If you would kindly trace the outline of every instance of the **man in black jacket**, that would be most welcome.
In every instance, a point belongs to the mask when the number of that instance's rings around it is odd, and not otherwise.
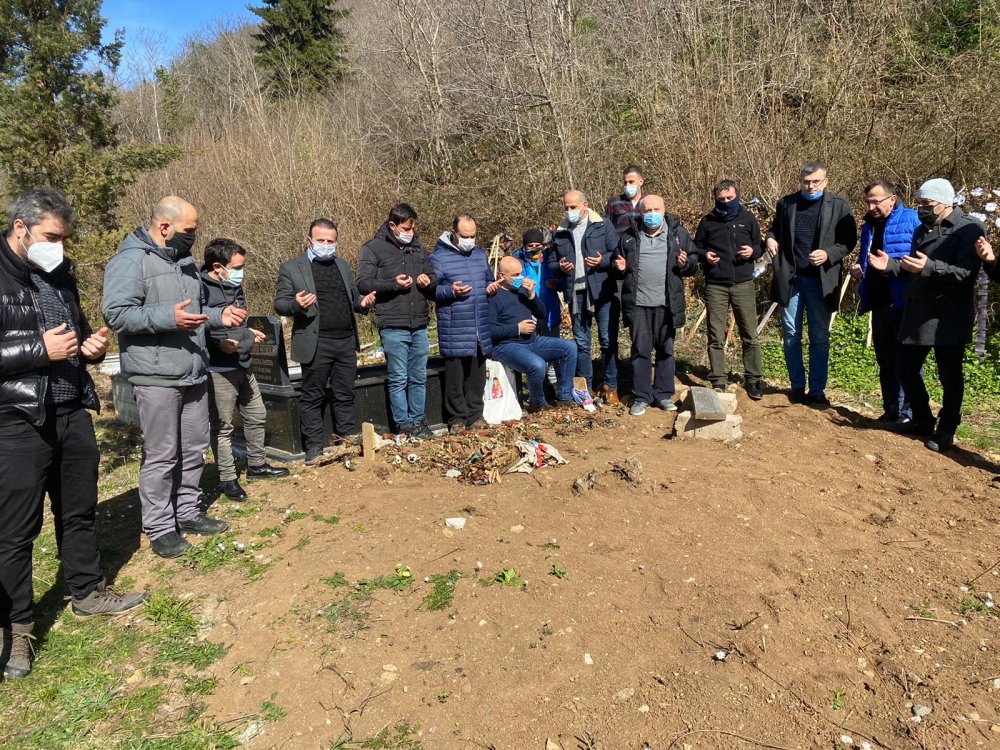
[[[248,327],[245,322],[233,328],[209,331],[207,340],[209,355],[208,374],[210,441],[220,475],[220,489],[230,500],[243,501],[248,496],[239,483],[232,447],[233,418],[237,408],[242,419],[247,459],[246,479],[250,480],[288,476],[288,469],[269,466],[265,460],[265,435],[266,409],[255,377],[251,370],[251,352],[253,345],[265,339],[265,333]],[[243,284],[247,250],[230,238],[216,238],[205,247],[202,277],[204,292],[203,308],[224,309],[231,305],[242,310],[247,308]]]
[[[760,227],[755,217],[740,202],[737,182],[724,179],[713,188],[715,206],[700,222],[694,240],[704,268],[710,371],[709,377],[716,390],[724,390],[727,384],[725,356],[725,339],[730,306],[733,310],[741,339],[744,370],[744,387],[751,400],[762,399],[762,356],[757,334],[757,311],[753,264],[763,255]]]
[[[79,617],[120,614],[145,602],[145,594],[119,594],[106,584],[102,575],[95,528],[99,453],[89,409],[98,410],[99,403],[85,364],[102,360],[108,347],[107,329],[93,333],[81,308],[71,263],[63,257],[63,241],[72,233],[73,213],[59,192],[48,188],[22,192],[8,209],[8,233],[0,238],[0,539],[0,625],[5,633],[1,657],[4,679],[25,678],[31,667],[33,618],[32,546],[43,525],[43,498],[48,492],[55,521],[56,537],[73,613]]]
[[[389,398],[394,421],[401,432],[408,432],[422,439],[433,438],[425,416],[426,374],[429,346],[427,327],[429,323],[429,300],[433,299],[437,278],[430,264],[428,254],[416,234],[417,214],[409,204],[401,203],[391,209],[387,221],[361,249],[357,272],[357,287],[362,296],[375,292],[375,317],[387,363]]]
[[[826,166],[818,162],[808,162],[799,170],[800,190],[778,201],[774,221],[766,239],[766,248],[771,259],[774,274],[770,298],[782,306],[783,349],[791,386],[791,401],[830,405],[825,392],[829,368],[829,338],[832,313],[838,309],[840,302],[839,289],[843,273],[842,261],[853,249],[857,240],[857,229],[850,205],[845,199],[826,190],[828,182]],[[806,373],[803,361],[802,338],[804,312],[808,318],[809,338],[809,391],[806,393]]]
[[[894,278],[912,277],[905,291],[903,314],[899,334],[901,344],[897,367],[900,381],[912,409],[912,421],[899,427],[898,431],[920,437],[930,437],[925,446],[938,453],[953,447],[955,431],[960,423],[964,388],[963,359],[966,346],[971,343],[975,317],[975,298],[976,278],[982,263],[977,251],[977,242],[986,235],[983,225],[954,205],[955,191],[949,181],[939,178],[926,181],[917,191],[917,210],[921,225],[915,232],[910,254],[898,260],[882,252],[869,258],[869,266]],[[935,424],[921,372],[925,359],[933,347],[943,393],[942,406]]]

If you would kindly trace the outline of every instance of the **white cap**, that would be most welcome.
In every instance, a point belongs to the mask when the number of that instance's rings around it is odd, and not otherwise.
[[[918,190],[916,196],[918,200],[926,199],[950,206],[954,205],[956,194],[955,189],[947,179],[941,178],[937,178],[926,181],[922,184]]]

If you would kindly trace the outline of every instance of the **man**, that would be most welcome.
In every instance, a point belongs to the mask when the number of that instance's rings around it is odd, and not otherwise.
[[[884,252],[870,255],[868,265],[892,278],[912,278],[905,291],[904,308],[899,332],[898,375],[912,409],[912,421],[898,429],[902,433],[928,438],[926,448],[943,453],[953,446],[955,432],[961,420],[961,408],[964,395],[963,359],[966,345],[971,343],[975,316],[976,278],[982,262],[977,252],[980,238],[985,237],[985,229],[980,222],[954,206],[955,192],[950,182],[940,178],[926,181],[917,192],[917,212],[921,225],[914,235],[911,253],[900,259],[894,259]],[[943,393],[942,406],[935,425],[927,391],[920,373],[927,356],[933,347]]]
[[[165,558],[178,557],[191,547],[182,534],[215,535],[228,529],[226,522],[208,517],[200,506],[200,481],[210,437],[207,376],[208,355],[205,328],[234,328],[245,322],[247,311],[230,306],[204,310],[201,280],[190,251],[196,239],[198,213],[194,206],[178,196],[167,196],[154,207],[149,228],[139,227],[124,239],[105,270],[103,312],[106,322],[119,336],[121,370],[133,387],[143,432],[143,449],[139,480],[143,527],[155,554]]]
[[[676,331],[685,324],[686,304],[683,277],[693,275],[697,266],[697,255],[689,234],[676,217],[667,213],[663,199],[657,195],[646,195],[640,205],[641,221],[623,233],[620,253],[614,262],[617,272],[624,275],[622,298],[623,315],[631,333],[634,400],[630,408],[631,416],[642,416],[652,403],[665,411],[676,411],[674,342]],[[651,359],[656,352],[655,375]]]
[[[254,374],[250,371],[252,346],[265,340],[265,333],[249,328],[245,323],[233,328],[212,331],[207,341],[209,350],[208,377],[210,427],[210,442],[220,476],[220,491],[231,500],[240,502],[247,499],[247,494],[239,484],[232,447],[233,417],[238,408],[242,420],[247,458],[247,480],[274,478],[288,476],[289,470],[268,465],[265,459],[265,435],[266,409]],[[247,308],[243,284],[247,250],[231,239],[217,238],[206,245],[202,275],[205,309]]]
[[[559,336],[562,314],[562,310],[557,291],[560,279],[552,277],[549,268],[550,251],[545,247],[545,234],[541,228],[531,228],[524,232],[522,238],[522,247],[513,253],[513,257],[521,263],[523,276],[526,280],[530,279],[534,284],[536,292],[546,311],[545,317],[539,320],[538,334],[548,336]]]
[[[549,261],[549,270],[554,278],[563,278],[566,286],[565,292],[573,323],[573,331],[577,346],[577,375],[586,378],[588,389],[593,390],[592,343],[592,323],[596,318],[604,375],[601,396],[607,404],[617,404],[617,366],[618,308],[616,279],[611,275],[612,262],[617,253],[618,239],[613,226],[589,207],[587,196],[582,191],[572,190],[564,194],[564,220],[553,235],[553,251]]]
[[[416,233],[417,214],[409,204],[399,203],[391,209],[387,220],[377,231],[375,237],[362,247],[357,270],[357,287],[363,296],[375,292],[375,317],[387,363],[389,399],[393,418],[400,432],[409,433],[420,439],[432,439],[434,435],[427,425],[425,411],[426,389],[426,372],[429,349],[427,329],[429,322],[429,300],[435,292],[436,278],[427,254]]]
[[[642,189],[644,182],[642,170],[638,165],[633,164],[625,167],[622,175],[624,186],[621,194],[613,196],[607,202],[604,215],[604,219],[613,225],[619,239],[626,230],[636,223],[640,217],[639,204],[643,197]]]
[[[766,249],[772,260],[774,274],[770,298],[781,305],[784,355],[791,385],[790,400],[794,403],[808,403],[823,406],[830,405],[825,393],[829,368],[829,337],[832,314],[840,305],[839,290],[842,272],[842,259],[853,250],[857,239],[857,231],[849,203],[843,198],[827,191],[828,179],[826,166],[818,162],[807,162],[800,170],[800,191],[778,200],[774,221],[766,239]],[[808,317],[809,353],[808,394],[802,348],[803,313]]]
[[[0,488],[0,625],[4,629],[1,653],[4,679],[25,678],[31,669],[33,630],[32,547],[43,525],[43,500],[48,491],[55,520],[56,537],[73,613],[79,617],[120,614],[144,603],[146,594],[120,594],[104,583],[95,530],[99,453],[89,409],[99,409],[96,391],[85,364],[102,361],[108,346],[107,329],[92,332],[81,306],[71,262],[63,257],[63,243],[72,233],[73,213],[58,190],[45,188],[22,192],[9,207],[6,236],[0,235]]]
[[[489,301],[489,318],[494,346],[494,358],[506,366],[527,376],[529,398],[528,413],[535,413],[549,408],[544,393],[544,380],[549,363],[555,364],[557,372],[557,406],[573,405],[573,375],[576,368],[577,347],[574,343],[557,337],[539,336],[537,320],[545,318],[545,309],[538,296],[535,282],[523,277],[521,263],[513,257],[506,257],[500,260],[499,290]]]
[[[483,417],[483,398],[486,374],[485,360],[493,351],[489,322],[489,295],[495,293],[497,288],[486,252],[476,244],[477,223],[469,214],[462,214],[453,220],[452,229],[441,234],[430,257],[430,264],[437,278],[436,295],[439,348],[445,359],[445,409],[448,415],[449,433],[458,435],[468,428],[477,429],[488,426]]]
[[[906,277],[892,279],[870,268],[869,255],[881,252],[894,259],[900,260],[910,253],[914,233],[920,224],[916,211],[904,206],[893,185],[883,180],[869,183],[864,189],[865,204],[868,209],[861,228],[859,258],[850,270],[852,277],[860,279],[858,315],[871,311],[872,341],[878,369],[884,411],[877,421],[885,423],[905,423],[911,418],[912,412],[897,375],[899,343],[898,336],[903,313],[905,291],[910,279]]]
[[[300,422],[304,439],[307,465],[315,463],[322,454],[326,443],[324,428],[328,383],[332,392],[332,419],[335,434],[350,439],[360,432],[356,416],[354,388],[357,375],[357,353],[361,348],[355,312],[363,313],[374,303],[374,293],[361,298],[356,288],[353,273],[348,263],[337,254],[338,229],[334,222],[323,217],[312,221],[305,239],[306,251],[280,265],[273,307],[276,313],[293,318],[291,356],[302,365],[301,408]]]
[[[763,254],[760,227],[754,215],[741,205],[737,183],[731,180],[722,180],[712,189],[715,203],[713,210],[703,217],[696,231],[694,241],[704,268],[708,336],[709,378],[716,390],[724,391],[728,382],[725,357],[725,339],[730,307],[732,308],[741,339],[744,374],[743,384],[749,399],[760,400],[763,396],[762,386],[763,368],[761,352],[757,334],[757,308],[754,278],[754,264]]]

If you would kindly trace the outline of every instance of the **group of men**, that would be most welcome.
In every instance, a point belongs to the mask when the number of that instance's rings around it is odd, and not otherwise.
[[[338,252],[338,226],[329,219],[316,219],[306,231],[304,252],[280,265],[273,309],[292,320],[291,354],[302,366],[301,415],[308,464],[322,455],[328,389],[336,435],[348,440],[358,432],[353,393],[360,344],[356,314],[374,313],[387,363],[390,407],[396,429],[426,440],[433,437],[424,412],[431,303],[436,305],[438,340],[446,374],[445,404],[451,433],[482,426],[487,356],[526,376],[529,413],[574,402],[574,374],[593,388],[592,327],[597,323],[605,402],[618,403],[618,325],[623,319],[630,332],[633,394],[629,413],[639,417],[651,406],[674,411],[674,337],[686,320],[685,278],[704,268],[710,381],[718,389],[726,388],[725,337],[731,307],[742,343],[744,389],[752,400],[763,394],[755,283],[766,253],[773,267],[771,298],[782,306],[782,336],[793,401],[826,406],[830,318],[841,302],[844,260],[858,243],[849,201],[828,191],[827,168],[813,161],[799,171],[800,190],[779,200],[771,229],[763,239],[758,221],[741,203],[737,183],[725,179],[713,189],[714,205],[692,237],[659,195],[644,194],[642,170],[632,165],[623,172],[623,189],[599,215],[578,189],[564,193],[562,222],[550,234],[534,227],[523,233],[522,247],[501,259],[495,276],[471,215],[458,215],[429,254],[417,236],[417,214],[409,204],[398,203],[360,253],[356,274]],[[108,328],[90,328],[63,245],[73,230],[73,212],[59,192],[46,187],[22,193],[9,207],[7,232],[0,239],[0,620],[4,630],[3,675],[12,680],[30,672],[33,634],[31,556],[49,494],[72,612],[81,617],[121,614],[143,604],[146,595],[117,592],[103,579],[95,532],[99,454],[89,410],[98,410],[96,391],[85,366],[101,362],[109,346]],[[171,195],[154,206],[149,225],[130,232],[106,267],[102,316],[118,337],[121,369],[134,388],[144,438],[139,483],[143,529],[156,555],[175,558],[191,547],[184,536],[225,532],[227,524],[206,514],[200,486],[206,451],[211,444],[225,495],[243,501],[231,439],[237,410],[244,421],[248,480],[288,475],[264,461],[264,405],[250,366],[250,352],[265,334],[249,328],[243,283],[248,251],[230,238],[209,241],[200,270],[192,256],[199,216],[192,204]],[[861,281],[861,312],[871,311],[884,408],[881,420],[922,438],[933,451],[950,449],[961,416],[963,352],[973,333],[975,278],[981,266],[1000,283],[1000,265],[980,223],[955,205],[955,189],[944,179],[933,179],[919,187],[916,210],[906,208],[893,185],[880,180],[865,187],[860,256],[849,272]],[[935,420],[920,371],[933,347],[944,393],[943,407]],[[558,335],[564,303],[572,320],[573,342]],[[808,378],[802,343],[804,317],[808,322]]]

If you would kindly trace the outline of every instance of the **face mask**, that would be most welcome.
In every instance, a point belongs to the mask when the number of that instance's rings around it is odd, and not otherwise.
[[[937,221],[937,217],[933,206],[926,205],[922,205],[917,207],[918,218],[922,225],[929,229],[935,225]]]
[[[565,212],[565,218],[568,224],[573,225],[579,223],[581,214],[579,210],[569,210]]]
[[[654,231],[658,230],[662,226],[663,220],[663,216],[656,212],[651,212],[643,214],[643,223],[645,228]]]
[[[405,233],[400,233],[397,237],[398,241],[403,245],[407,245],[411,243],[414,237],[413,231]]]
[[[237,287],[241,286],[244,280],[244,268],[238,269],[226,269],[228,273],[228,277],[224,278],[220,276],[220,280],[225,284],[231,287]]]
[[[624,195],[631,199],[637,195],[638,191],[638,186],[633,184],[625,184],[624,189]]]
[[[510,283],[511,288],[516,290],[521,288],[524,282],[523,276],[518,276],[513,278]]]
[[[814,194],[811,194],[804,190],[800,191],[802,197],[810,201],[816,201],[823,197],[823,191],[820,191]]]
[[[525,248],[528,255],[532,260],[537,260],[541,258],[542,252],[542,248]]]
[[[311,251],[316,258],[320,260],[328,260],[335,257],[337,245],[325,245],[311,244]]]
[[[45,272],[50,273],[61,265],[64,259],[64,250],[62,242],[34,242],[27,250],[27,256],[30,263]],[[30,238],[30,231],[28,234]]]
[[[727,220],[730,220],[738,216],[740,204],[738,194],[734,199],[727,201],[717,198],[715,200],[714,213],[718,216]]]
[[[457,246],[460,250],[467,251],[471,251],[475,247],[476,243],[476,239],[474,238],[458,238]]]
[[[176,257],[179,259],[190,255],[190,251],[196,239],[196,233],[192,232],[184,232],[176,231],[170,239],[166,241],[166,247],[170,248],[176,251]]]

